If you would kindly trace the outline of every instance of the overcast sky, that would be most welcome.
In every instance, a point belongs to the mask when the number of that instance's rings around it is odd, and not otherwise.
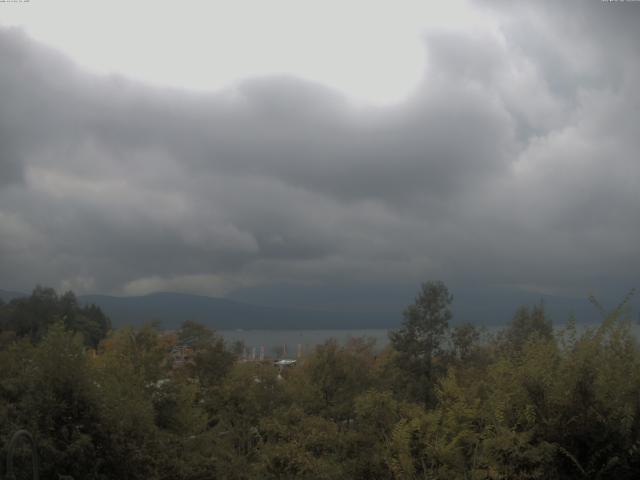
[[[563,1],[387,2],[270,1],[188,2],[87,2],[31,0],[27,3],[0,3],[0,289],[29,290],[37,283],[87,293],[140,294],[155,291],[178,291],[222,296],[247,287],[361,288],[371,285],[376,291],[436,278],[460,286],[508,286],[529,291],[576,295],[607,287],[623,293],[640,281],[640,2]]]

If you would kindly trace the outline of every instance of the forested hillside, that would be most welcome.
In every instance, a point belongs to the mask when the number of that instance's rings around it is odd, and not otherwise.
[[[452,296],[441,282],[424,283],[413,304],[405,309],[403,326],[391,334],[391,344],[380,354],[367,339],[354,340],[343,346],[329,340],[291,368],[280,370],[270,362],[244,361],[239,355],[242,346],[230,346],[208,328],[190,321],[170,335],[151,326],[110,330],[108,320],[97,307],[78,307],[72,294],[59,295],[48,289],[36,289],[31,297],[0,305],[0,445],[3,459],[9,437],[19,428],[28,428],[36,437],[41,457],[41,478],[114,479],[511,479],[636,479],[640,470],[640,350],[626,318],[625,303],[605,315],[599,327],[578,331],[572,319],[562,328],[553,329],[541,305],[520,308],[502,332],[489,338],[470,324],[450,328]],[[191,354],[184,364],[176,364],[174,347],[188,344]],[[25,461],[18,465],[26,476],[30,468]]]

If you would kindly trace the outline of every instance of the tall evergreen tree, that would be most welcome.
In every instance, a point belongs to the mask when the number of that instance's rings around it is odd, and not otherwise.
[[[404,321],[401,328],[390,333],[390,339],[394,348],[398,352],[397,359],[398,367],[407,374],[414,399],[422,401],[427,405],[432,405],[434,398],[434,390],[433,385],[436,379],[435,357],[442,351],[442,344],[452,316],[450,308],[453,298],[445,284],[440,281],[430,281],[422,284],[421,289],[412,305],[408,306],[403,313]]]

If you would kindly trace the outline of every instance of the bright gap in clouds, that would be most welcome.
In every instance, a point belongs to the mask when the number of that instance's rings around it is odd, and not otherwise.
[[[423,73],[425,57],[422,37],[429,28],[470,28],[486,21],[463,0],[449,0],[445,2],[352,0],[348,1],[275,0],[265,1],[252,0],[161,2],[144,0],[122,1],[57,0],[53,2],[35,1],[28,3],[4,4],[1,12],[0,23],[7,25],[21,25],[33,37],[64,52],[80,64],[98,73],[117,73],[153,84],[200,90],[217,90],[243,78],[259,75],[289,74],[336,88],[352,99],[369,103],[386,104],[400,101],[417,85]]]

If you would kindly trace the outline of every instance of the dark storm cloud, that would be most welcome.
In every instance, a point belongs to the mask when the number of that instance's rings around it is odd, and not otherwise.
[[[335,92],[318,85],[284,77],[250,79],[224,91],[207,95],[148,87],[121,78],[92,76],[15,30],[0,28],[0,169],[0,286],[25,289],[38,282],[84,291],[147,292],[155,289],[221,293],[243,286],[276,283],[411,283],[435,277],[461,282],[481,282],[547,289],[585,288],[602,278],[624,286],[637,280],[640,191],[638,61],[633,52],[631,9],[624,15],[577,4],[554,6],[505,3],[494,8],[499,27],[475,31],[432,31],[425,38],[427,65],[422,85],[402,104],[385,108],[356,107]],[[606,41],[619,47],[606,50]],[[571,20],[555,19],[554,12]]]

